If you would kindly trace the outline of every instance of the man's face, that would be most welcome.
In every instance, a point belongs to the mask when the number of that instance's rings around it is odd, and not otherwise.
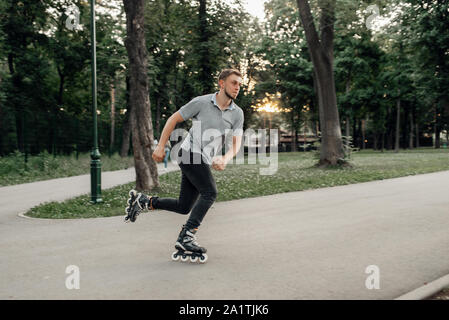
[[[220,80],[220,84],[222,89],[224,89],[225,93],[229,98],[234,99],[236,98],[239,92],[242,81],[242,78],[234,74],[229,75],[225,80]]]

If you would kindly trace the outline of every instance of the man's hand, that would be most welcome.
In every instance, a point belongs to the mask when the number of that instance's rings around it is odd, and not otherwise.
[[[153,152],[152,157],[156,162],[162,162],[165,156],[165,152],[164,148],[162,148],[159,144]]]
[[[221,171],[225,169],[227,162],[223,156],[217,156],[219,157],[214,157],[212,160],[212,168],[216,170]]]

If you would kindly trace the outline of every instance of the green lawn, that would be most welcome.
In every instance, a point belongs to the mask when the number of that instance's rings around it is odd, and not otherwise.
[[[217,201],[224,201],[294,191],[349,184],[432,172],[445,170],[449,170],[449,149],[428,149],[422,148],[418,150],[403,151],[396,153],[390,151],[382,153],[370,150],[353,153],[350,161],[353,167],[338,169],[334,168],[322,169],[312,167],[316,162],[312,153],[279,153],[277,173],[265,176],[259,174],[259,169],[265,166],[258,164],[228,165],[226,169],[221,172],[213,171],[219,193]],[[89,195],[81,196],[61,203],[53,202],[40,205],[31,209],[26,214],[33,217],[48,218],[88,218],[106,216],[124,215],[124,210],[129,190],[135,187],[135,183],[131,183],[101,191],[104,203],[94,205],[89,203]],[[179,193],[180,171],[160,175],[161,189],[151,194],[163,197],[177,197]]]

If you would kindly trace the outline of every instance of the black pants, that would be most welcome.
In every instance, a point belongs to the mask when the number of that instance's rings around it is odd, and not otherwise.
[[[216,184],[211,172],[210,166],[202,159],[201,155],[187,152],[187,158],[190,161],[178,161],[182,173],[180,193],[178,199],[168,198],[154,198],[152,205],[156,209],[162,209],[186,215],[191,211],[191,213],[187,221],[186,225],[189,229],[199,227],[204,217],[209,209],[216,200],[217,192]],[[180,148],[178,155],[181,159],[184,150]]]

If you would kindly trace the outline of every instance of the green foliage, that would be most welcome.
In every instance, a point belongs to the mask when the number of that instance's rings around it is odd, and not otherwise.
[[[248,40],[251,35],[249,30],[251,23],[248,15],[243,8],[240,1],[235,1],[232,7],[226,2],[215,0],[206,2],[205,20],[200,20],[200,7],[198,1],[183,1],[177,2],[161,0],[148,1],[146,8],[146,42],[149,55],[149,68],[148,68],[150,96],[154,126],[160,130],[154,134],[159,135],[167,118],[183,105],[196,96],[210,93],[218,88],[217,80],[219,72],[223,69],[230,67],[241,69]],[[237,102],[246,112],[249,108],[249,101],[241,96],[248,95],[244,87]],[[208,70],[206,76],[203,70]]]
[[[194,0],[181,1],[151,0],[146,3],[146,37],[150,96],[154,125],[158,124],[157,137],[170,115],[195,96],[215,90],[217,73],[225,67],[236,67],[244,73],[244,84],[236,102],[244,109],[246,129],[254,112],[251,107],[269,94],[281,92],[281,105],[293,111],[273,119],[273,124],[298,131],[305,121],[318,123],[319,113],[313,82],[313,71],[295,0],[271,0],[264,3],[268,21],[263,24],[251,18],[240,1]],[[337,0],[334,45],[334,66],[338,106],[341,120],[348,121],[355,146],[361,147],[361,120],[366,120],[366,139],[372,141],[374,137],[385,142],[391,141],[395,133],[396,101],[401,101],[401,144],[406,146],[411,131],[410,118],[417,124],[420,134],[449,128],[449,34],[448,1],[414,0]],[[29,0],[0,0],[0,156],[19,151],[25,155],[36,155],[44,151],[55,155],[89,151],[92,144],[90,69],[90,7],[88,1],[54,0],[33,1]],[[110,99],[112,83],[116,90],[115,144],[110,152],[119,150],[127,103],[125,82],[128,62],[124,45],[126,26],[121,0],[97,1],[97,50],[99,130],[100,150],[109,150],[111,136]],[[393,10],[399,10],[400,14],[378,33],[368,29],[365,23],[369,13],[365,10],[372,4],[378,5],[382,16]],[[74,4],[79,8],[82,28],[70,31],[66,26],[67,8]],[[315,23],[319,26],[319,1],[310,0]],[[205,3],[205,12],[200,15],[200,3]],[[307,115],[301,110],[306,105],[311,108]],[[253,124],[258,123],[256,114]]]
[[[410,77],[413,84],[413,91],[409,93],[408,98],[419,106],[417,112],[424,120],[431,108],[437,119],[425,119],[440,129],[449,129],[449,93],[447,89],[449,86],[449,35],[447,31],[449,28],[449,3],[446,1],[434,1],[426,0],[422,1],[412,0],[407,0],[402,15],[397,18],[401,23],[401,27],[403,41],[410,54],[410,58],[412,66],[412,70],[410,70]]]
[[[267,77],[256,84],[256,96],[264,98],[265,93],[276,94],[281,93],[280,106],[289,111],[276,116],[283,121],[282,127],[298,132],[304,119],[302,111],[304,106],[308,106],[312,114],[308,121],[315,121],[318,113],[312,79],[313,67],[308,52],[303,29],[299,21],[299,14],[294,1],[290,0],[273,0],[266,3],[267,20],[264,26],[264,36],[256,53],[267,62],[265,66]]]
[[[2,104],[0,111],[2,113],[0,131],[0,155],[6,155],[16,150],[25,153],[37,154],[44,150],[55,154],[88,151],[91,147],[91,99],[90,76],[90,8],[86,1],[24,1],[0,2],[0,6],[5,9],[0,17],[0,39],[4,39],[0,44],[0,100]],[[110,105],[110,85],[114,79],[119,77],[127,58],[121,41],[123,28],[119,16],[111,17],[110,10],[101,15],[101,7],[112,6],[117,0],[101,5],[97,5],[97,14],[99,18],[96,22],[97,38],[98,94],[100,140],[100,149],[107,149],[110,127],[108,112]],[[67,8],[75,4],[80,9],[80,29],[70,30],[66,27]],[[122,101],[123,90],[118,90],[118,103]],[[120,123],[116,128],[119,133],[121,128]]]

